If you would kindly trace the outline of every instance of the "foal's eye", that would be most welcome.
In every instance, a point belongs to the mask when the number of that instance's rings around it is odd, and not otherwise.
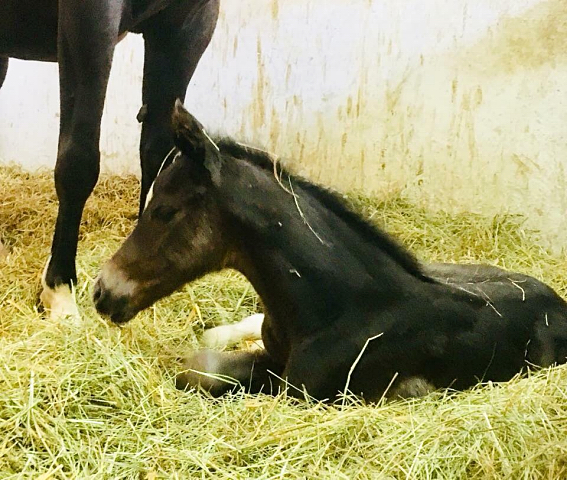
[[[151,214],[152,218],[166,223],[172,220],[178,211],[178,209],[171,206],[160,205],[153,210]]]

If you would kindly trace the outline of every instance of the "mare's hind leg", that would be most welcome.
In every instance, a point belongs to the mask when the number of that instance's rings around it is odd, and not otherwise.
[[[176,385],[178,389],[185,389],[201,387],[217,397],[231,391],[236,391],[242,388],[248,393],[256,393],[277,394],[280,388],[281,383],[279,379],[283,371],[284,367],[272,359],[266,350],[238,352],[219,352],[211,350],[201,350],[188,357],[185,362],[185,371],[177,376]]]
[[[0,88],[1,88],[3,84],[6,77],[8,67],[8,63],[9,61],[8,57],[0,57]]]
[[[173,108],[176,98],[184,100],[189,82],[203,53],[211,40],[218,19],[219,7],[219,0],[210,0],[206,2],[194,2],[190,1],[176,2],[149,20],[142,28],[145,44],[144,76],[142,98],[144,104],[138,118],[142,123],[142,131],[140,145],[140,151],[142,174],[140,204],[140,216],[145,206],[147,194],[164,158],[174,145],[170,126]]]
[[[72,289],[77,280],[75,263],[80,223],[84,206],[96,183],[99,172],[99,152],[100,124],[115,43],[118,35],[122,2],[102,2],[91,0],[79,2],[59,2],[58,61],[59,65],[61,114],[57,161],[55,169],[55,183],[59,205],[50,258],[42,280],[43,288],[41,299],[50,312],[52,318],[78,314]]]

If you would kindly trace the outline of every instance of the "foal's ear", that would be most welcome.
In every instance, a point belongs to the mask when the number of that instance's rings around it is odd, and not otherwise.
[[[210,174],[212,180],[216,183],[220,174],[221,158],[220,152],[218,147],[206,132],[202,124],[192,115],[185,109],[181,101],[177,98],[172,115],[172,126],[175,145],[192,160],[201,161]]]

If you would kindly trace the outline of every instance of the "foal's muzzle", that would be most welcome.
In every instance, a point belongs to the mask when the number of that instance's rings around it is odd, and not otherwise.
[[[131,293],[127,288],[132,286],[129,282],[116,278],[117,276],[113,270],[112,265],[106,264],[95,284],[93,294],[93,299],[96,309],[101,315],[109,318],[113,323],[120,324],[124,324],[133,318],[136,314],[138,310],[132,308],[132,302]]]

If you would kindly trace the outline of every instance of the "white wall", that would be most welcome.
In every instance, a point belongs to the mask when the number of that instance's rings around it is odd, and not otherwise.
[[[293,160],[295,168],[317,180],[345,189],[360,188],[372,191],[403,187],[410,196],[434,207],[462,209],[492,213],[509,211],[527,213],[530,226],[546,230],[545,238],[555,246],[567,245],[567,184],[565,171],[567,154],[567,15],[563,0],[247,0],[224,0],[222,14],[213,42],[203,58],[188,93],[187,106],[213,131],[221,131],[266,147]],[[5,162],[17,162],[29,168],[54,165],[58,124],[57,66],[12,60],[4,88],[0,92],[0,159]],[[134,118],[141,104],[142,38],[131,34],[117,49],[103,122],[103,167],[116,172],[138,172],[138,125]]]

